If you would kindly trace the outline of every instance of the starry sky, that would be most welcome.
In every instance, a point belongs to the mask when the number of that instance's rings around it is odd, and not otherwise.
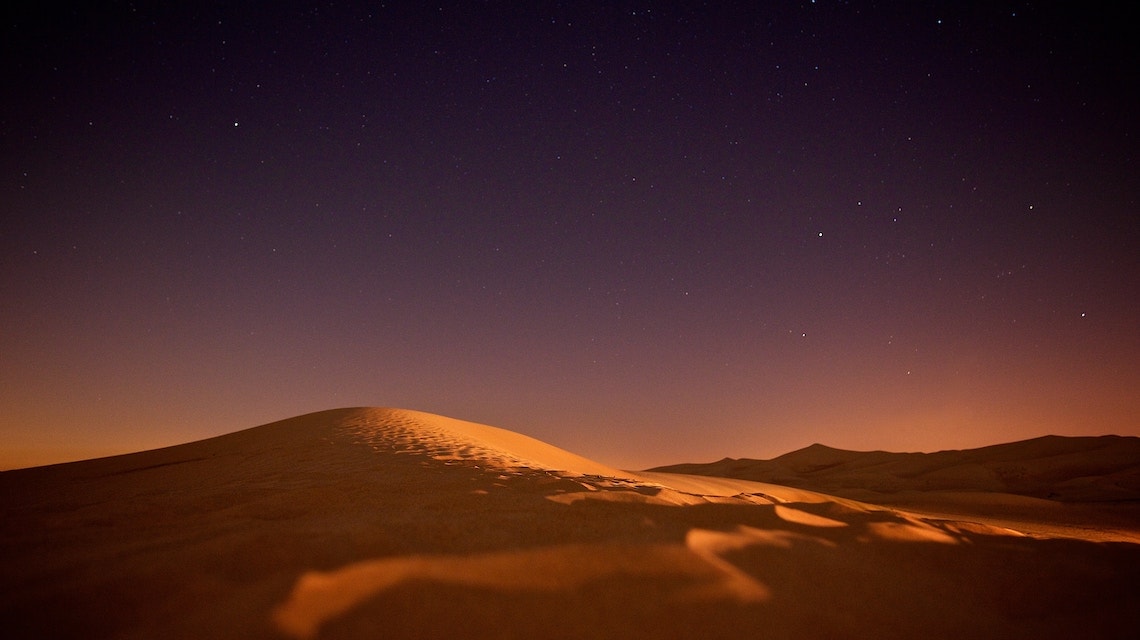
[[[358,405],[413,408],[514,429],[609,464],[630,468],[724,457],[772,457],[817,441],[842,448],[908,451],[971,447],[1049,434],[1140,434],[1140,181],[1137,169],[1137,45],[1121,4],[1010,2],[716,2],[176,3],[172,2],[28,3],[3,10],[0,124],[0,469],[183,443],[317,410]]]

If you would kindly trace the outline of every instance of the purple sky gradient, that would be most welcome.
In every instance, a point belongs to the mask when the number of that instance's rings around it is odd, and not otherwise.
[[[607,463],[632,467],[733,457],[770,457],[817,441],[843,448],[918,450],[971,447],[1046,434],[1140,434],[1140,214],[1138,210],[1136,48],[1119,8],[1045,8],[1025,2],[820,2],[761,3],[476,3],[300,4],[111,2],[100,9],[22,8],[4,13],[0,254],[0,468],[174,444],[326,408],[362,405],[407,407],[512,428]]]

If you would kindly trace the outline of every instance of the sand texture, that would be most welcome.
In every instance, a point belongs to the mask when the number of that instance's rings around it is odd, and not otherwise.
[[[1132,525],[1137,456],[1107,440],[1050,439],[958,453],[961,462],[909,476],[875,462],[853,467],[844,481],[810,483],[803,478],[855,463],[862,455],[819,447],[788,455],[776,472],[757,472],[764,460],[683,466],[684,473],[619,471],[514,432],[414,411],[368,408],[320,412],[190,444],[117,457],[0,473],[0,635],[13,638],[1132,638],[1140,625],[1140,528]],[[914,503],[916,509],[876,506],[872,497]],[[957,505],[954,518],[936,514],[935,504]],[[1011,465],[1026,469],[1022,475],[991,473]],[[1095,516],[1070,522],[1086,508]]]

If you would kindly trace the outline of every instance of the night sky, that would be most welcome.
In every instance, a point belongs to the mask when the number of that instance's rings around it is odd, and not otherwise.
[[[816,442],[852,449],[925,450],[972,447],[1048,434],[1140,434],[1140,199],[1137,40],[1122,3],[819,2],[268,3],[187,2],[26,3],[3,11],[0,119],[0,468],[96,456],[196,440],[312,411],[358,405],[413,408],[517,430],[606,463],[629,468],[724,457],[770,457]]]

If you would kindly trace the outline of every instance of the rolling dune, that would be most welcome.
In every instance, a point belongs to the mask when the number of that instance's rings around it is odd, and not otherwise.
[[[1022,529],[1045,536],[1067,536],[1084,539],[1140,542],[1140,438],[1113,436],[1091,437],[1045,437],[970,450],[921,453],[858,452],[835,449],[817,444],[770,460],[728,459],[706,464],[680,464],[657,469],[663,471],[777,483],[948,518],[968,518]]]
[[[414,411],[360,408],[316,413],[194,443],[123,456],[0,473],[0,567],[0,628],[12,638],[371,638],[375,637],[734,638],[979,638],[1129,638],[1140,623],[1140,545],[1127,541],[1127,533],[1030,532],[977,518],[949,519],[875,504],[848,491],[840,498],[810,487],[747,479],[664,472],[630,472],[611,468],[512,431]],[[846,454],[819,453],[807,466],[844,458]]]

